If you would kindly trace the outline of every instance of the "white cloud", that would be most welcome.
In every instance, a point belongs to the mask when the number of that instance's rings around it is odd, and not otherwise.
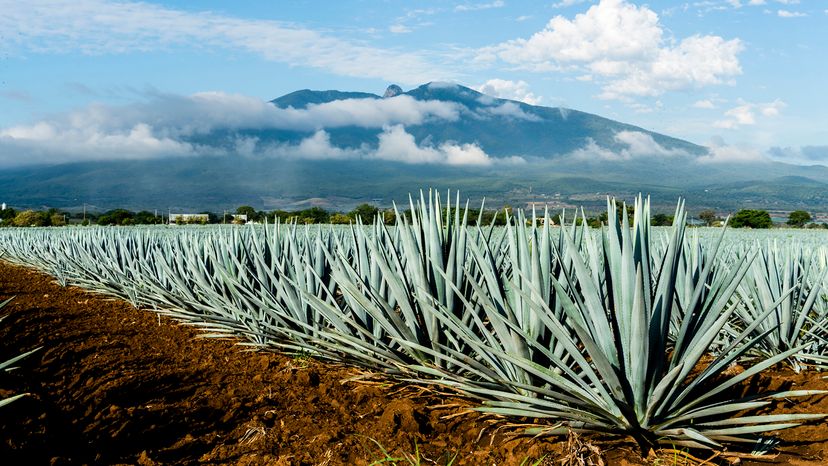
[[[632,157],[650,156],[669,157],[682,155],[686,155],[685,151],[678,149],[667,149],[656,142],[650,134],[636,131],[620,131],[614,137],[617,142],[627,145],[629,147],[624,151]]]
[[[636,102],[628,102],[626,105],[630,108],[636,113],[641,114],[653,113],[656,109],[649,105]]]
[[[755,147],[727,145],[719,138],[711,141],[707,146],[708,150],[707,154],[697,158],[696,161],[703,164],[712,163],[738,163],[767,162],[769,159],[764,153]]]
[[[121,106],[91,105],[83,109],[30,124],[0,128],[0,165],[6,166],[33,163],[54,163],[66,161],[141,158],[207,154],[226,149],[190,143],[194,136],[207,134],[216,129],[235,130],[280,129],[315,132],[314,136],[298,147],[298,153],[310,156],[324,152],[327,134],[319,129],[352,126],[368,128],[381,128],[391,125],[416,125],[435,120],[455,121],[466,108],[458,104],[438,101],[420,101],[405,95],[384,99],[351,99],[310,106],[305,109],[282,109],[250,97],[211,92],[188,96],[156,95],[144,102]],[[249,152],[251,141],[242,139],[235,142],[241,152]]]
[[[457,103],[429,100],[418,100],[406,95],[383,99],[348,99],[310,105],[306,108],[298,109],[290,107],[283,109],[251,97],[217,92],[205,92],[187,96],[160,95],[147,102],[119,107],[111,107],[96,105],[72,114],[68,118],[73,125],[89,124],[107,126],[127,125],[135,121],[148,121],[158,128],[167,128],[175,134],[205,133],[217,128],[274,128],[300,130],[353,126],[376,128],[394,124],[416,125],[435,119],[454,121],[465,108]]]
[[[329,134],[323,130],[318,130],[313,136],[306,138],[300,142],[291,155],[304,159],[333,159],[352,158],[358,154],[359,150],[348,150],[332,146],[330,140]]]
[[[695,108],[706,109],[712,109],[716,108],[716,107],[715,103],[708,99],[703,99],[705,100],[701,100],[694,102],[692,106]]]
[[[448,75],[422,54],[373,47],[296,25],[277,21],[235,18],[210,12],[195,13],[142,2],[117,2],[105,0],[0,0],[0,32],[0,47],[37,53],[62,53],[74,51],[90,54],[113,54],[167,50],[177,47],[194,49],[229,48],[256,54],[268,60],[322,69],[338,75],[375,78],[410,84],[416,84]]]
[[[401,24],[396,24],[389,27],[389,31],[396,34],[400,34],[409,33],[413,31],[411,28],[405,25]]]
[[[522,80],[515,81],[499,79],[489,79],[486,83],[473,88],[484,94],[500,98],[520,101],[532,105],[538,105],[542,102],[542,97],[536,95],[530,91],[528,83]]]
[[[414,136],[407,132],[402,125],[395,125],[384,129],[383,133],[379,135],[379,145],[372,157],[379,159],[415,164],[423,163],[430,164],[464,165],[481,166],[491,165],[493,160],[477,144],[465,144],[459,145],[451,143],[444,143],[437,147],[427,146],[421,146],[416,143]]]
[[[637,131],[620,131],[614,136],[615,142],[627,146],[620,150],[614,150],[601,146],[590,138],[584,147],[571,152],[568,157],[584,160],[595,160],[618,161],[629,160],[637,158],[658,157],[658,158],[688,156],[687,152],[680,149],[667,149],[654,140],[650,134]]]
[[[718,128],[729,129],[734,129],[743,126],[751,126],[757,124],[757,116],[770,117],[776,117],[786,105],[782,100],[777,99],[772,102],[764,103],[756,103],[742,102],[741,104],[726,111],[723,119],[714,122],[714,126]]]
[[[562,0],[558,2],[553,4],[552,7],[557,9],[558,8],[563,8],[586,2],[588,0]]]
[[[0,128],[0,167],[81,161],[160,158],[176,156],[227,155],[297,159],[378,159],[404,162],[472,166],[525,162],[521,157],[492,158],[477,144],[445,142],[435,146],[428,144],[419,145],[405,127],[437,120],[451,121],[469,109],[458,104],[438,101],[419,101],[405,95],[384,99],[351,99],[310,106],[305,109],[282,109],[246,96],[210,92],[186,96],[157,95],[145,102],[119,106],[92,105],[81,110],[43,120],[32,124]],[[372,129],[383,128],[376,141],[378,147],[337,147],[326,128],[357,126]],[[269,142],[243,133],[235,134],[234,130],[257,130],[284,129],[312,133],[295,144]],[[514,103],[508,102],[502,105],[487,107],[488,112],[477,117],[533,118]],[[214,130],[227,130],[229,135],[215,136]]]
[[[403,125],[386,126],[378,136],[378,144],[375,149],[364,146],[357,148],[340,148],[332,145],[328,134],[323,130],[318,131],[313,135],[303,140],[297,145],[280,144],[261,147],[258,151],[266,156],[297,159],[345,159],[382,160],[413,164],[429,164],[459,166],[489,166],[495,164],[513,164],[526,163],[521,157],[496,158],[490,157],[478,144],[458,144],[451,142],[446,142],[436,146],[425,144],[417,144],[414,136],[406,131]]]
[[[230,154],[248,157],[259,157],[310,160],[325,160],[361,158],[368,149],[364,147],[354,148],[344,148],[331,145],[330,136],[325,130],[318,130],[314,134],[303,139],[297,144],[265,142],[256,137],[237,137],[230,151],[223,151],[224,155]]]
[[[727,9],[722,5],[727,5],[736,9],[743,7],[744,5],[753,6],[763,6],[768,5],[769,0],[749,0],[746,2],[743,0],[720,0],[716,1],[712,0],[705,0],[692,3],[692,6],[698,8],[703,11],[722,10]],[[784,5],[796,5],[800,3],[800,0],[774,0],[776,3]],[[766,9],[765,12],[771,12]]]
[[[527,113],[517,104],[513,102],[504,102],[502,105],[486,107],[480,110],[485,116],[494,116],[531,121],[541,121],[542,119],[536,115]]]
[[[499,158],[492,158],[476,144],[459,144],[448,142],[435,146],[417,144],[414,136],[407,132],[403,125],[386,126],[378,136],[378,144],[375,149],[365,145],[355,148],[342,148],[331,144],[330,135],[324,130],[320,130],[296,144],[272,143],[263,143],[257,138],[243,138],[235,147],[236,153],[247,156],[281,158],[297,160],[341,160],[345,159],[382,160],[413,164],[423,164],[465,166],[488,166],[496,163],[509,164],[524,162],[521,157]]]
[[[138,123],[133,126],[117,131],[104,132],[97,128],[63,128],[52,123],[41,122],[34,125],[14,127],[0,131],[0,166],[10,166],[60,162],[65,161],[94,161],[112,159],[141,159],[157,157],[162,154],[166,156],[194,156],[199,149],[203,153],[207,152],[207,148],[198,148],[193,144],[158,135],[154,128],[144,123]]]
[[[393,124],[417,125],[432,119],[439,119],[453,121],[458,119],[460,113],[465,107],[456,103],[433,100],[421,101],[406,95],[400,95],[384,99],[350,99],[310,106],[306,109],[286,109],[281,111],[289,114],[289,118],[304,127],[334,127],[355,125],[366,127],[380,127]],[[285,124],[294,124],[289,121]]]
[[[574,151],[567,155],[567,157],[580,160],[600,160],[615,161],[626,160],[630,158],[623,154],[616,152],[598,145],[592,138],[589,138],[585,146]]]
[[[485,63],[499,60],[521,68],[539,72],[562,71],[586,74],[600,78],[603,89],[602,97],[610,99],[623,99],[639,96],[656,96],[668,91],[728,83],[742,72],[737,55],[744,49],[739,39],[728,40],[712,35],[694,35],[677,41],[666,39],[657,14],[645,6],[637,6],[622,0],[603,0],[570,20],[560,15],[552,18],[544,29],[527,39],[516,39],[479,50],[478,61]]]
[[[811,165],[815,164],[828,165],[828,146],[804,146],[800,147],[772,147],[769,152],[772,159],[783,162],[804,165]]]
[[[725,112],[726,119],[720,120],[715,122],[713,125],[719,128],[731,129],[739,126],[750,125],[755,125],[755,117],[753,109],[751,105],[747,104],[735,107]]]
[[[486,3],[482,3],[466,4],[457,5],[454,10],[458,12],[473,11],[483,10],[496,8],[500,8],[505,6],[505,2],[501,0],[497,0],[490,2]]]
[[[804,17],[809,16],[806,14],[801,12],[797,12],[781,9],[780,8],[777,12],[777,16],[784,18],[793,18]]]

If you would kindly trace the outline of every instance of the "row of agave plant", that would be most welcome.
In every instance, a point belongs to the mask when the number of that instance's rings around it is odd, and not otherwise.
[[[481,411],[548,421],[532,433],[557,434],[569,429],[630,435],[645,453],[663,443],[701,448],[721,448],[725,442],[753,444],[765,434],[824,416],[820,414],[750,414],[778,399],[823,393],[805,390],[736,395],[739,384],[774,365],[787,364],[796,370],[828,362],[828,299],[825,293],[827,251],[791,243],[727,243],[724,228],[712,241],[686,231],[686,211],[680,200],[671,229],[651,229],[649,199],[636,198],[632,222],[608,200],[608,225],[592,230],[583,222],[552,229],[547,211],[541,218],[518,211],[503,227],[470,225],[468,203],[461,207],[459,197],[445,209],[437,193],[422,194],[405,215],[398,212],[395,228],[379,222],[342,229],[278,224],[261,228],[154,230],[108,228],[7,230],[0,232],[0,248],[9,260],[34,266],[53,275],[57,281],[116,296],[202,328],[208,336],[240,336],[247,345],[315,355],[390,373],[409,380],[453,387],[481,400]],[[742,371],[728,370],[738,363],[748,367]]]

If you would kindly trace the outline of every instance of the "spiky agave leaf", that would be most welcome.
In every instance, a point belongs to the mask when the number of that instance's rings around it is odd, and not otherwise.
[[[619,222],[614,202],[608,202],[608,224],[598,245],[580,248],[569,233],[564,231],[567,248],[561,255],[567,258],[564,279],[549,276],[566,315],[562,320],[536,290],[521,291],[535,316],[565,349],[569,358],[566,362],[538,343],[521,323],[508,318],[509,301],[493,299],[490,290],[506,286],[474,287],[477,292],[467,305],[484,307],[488,319],[470,330],[444,312],[443,319],[448,327],[470,341],[475,353],[469,356],[478,361],[494,361],[495,376],[479,371],[476,375],[486,383],[442,373],[442,382],[491,399],[486,410],[505,414],[566,419],[576,428],[632,435],[646,451],[662,440],[697,447],[716,447],[725,441],[752,441],[755,434],[784,428],[822,415],[799,415],[734,417],[739,411],[768,404],[767,397],[802,395],[796,392],[730,399],[728,389],[793,354],[799,348],[765,359],[741,374],[728,377],[723,370],[759,342],[759,337],[751,337],[752,327],[736,336],[710,363],[702,364],[702,358],[736,310],[730,299],[753,261],[751,256],[744,256],[710,281],[710,266],[692,276],[691,290],[683,308],[678,311],[678,333],[671,339],[671,321],[675,302],[677,270],[682,264],[685,216],[683,204],[678,204],[669,243],[658,260],[650,260],[649,201],[637,198],[632,228],[623,214]],[[548,355],[548,364],[538,364],[522,352],[513,350],[515,338],[522,339],[525,345]],[[490,280],[505,280],[517,291],[516,279],[492,275]],[[482,269],[487,267],[476,253],[475,258]]]
[[[343,294],[341,302],[335,299],[316,300],[317,311],[327,315],[336,315],[351,329],[361,335],[358,344],[363,347],[371,345],[393,355],[392,362],[399,366],[413,363],[442,365],[448,360],[438,356],[445,352],[466,353],[466,343],[443,331],[444,326],[437,317],[438,307],[462,319],[471,318],[455,290],[464,296],[469,294],[468,241],[482,241],[481,237],[474,238],[467,234],[468,203],[461,209],[458,193],[454,206],[450,201],[444,210],[439,194],[429,191],[428,200],[422,192],[418,201],[410,200],[410,217],[397,212],[397,226],[391,231],[378,219],[369,232],[358,224],[351,227],[353,251],[349,256],[341,246],[327,252],[337,290]],[[454,365],[453,370],[462,370],[461,366]]]
[[[823,281],[828,267],[821,266],[815,253],[808,254],[801,245],[789,243],[783,245],[769,241],[762,245],[756,246],[759,252],[757,260],[738,290],[741,305],[732,324],[731,332],[738,332],[759,319],[759,325],[754,326],[753,335],[763,335],[762,339],[752,349],[748,356],[770,357],[801,346],[801,350],[788,357],[785,361],[798,373],[806,364],[828,365],[828,346],[825,336],[825,329],[828,325],[828,307],[822,304]],[[766,314],[766,318],[760,319],[760,314]]]

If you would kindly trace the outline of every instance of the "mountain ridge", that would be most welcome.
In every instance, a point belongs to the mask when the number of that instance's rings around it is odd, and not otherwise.
[[[626,131],[645,134],[652,137],[656,143],[668,150],[680,149],[694,156],[704,155],[707,149],[697,144],[640,127],[593,114],[569,108],[532,105],[520,101],[490,96],[460,84],[430,82],[396,95],[408,96],[420,101],[454,102],[462,105],[473,113],[483,113],[495,118],[481,120],[461,121],[451,125],[428,123],[406,127],[419,143],[429,137],[439,140],[449,140],[461,143],[478,143],[486,152],[498,157],[514,156],[550,158],[563,156],[588,146],[591,142],[610,150],[623,150],[626,146],[616,140],[616,134]],[[281,108],[305,109],[312,105],[319,105],[345,99],[384,99],[378,95],[361,92],[347,92],[330,90],[318,91],[304,89],[275,98],[269,102]],[[360,140],[358,144],[342,135],[343,129],[331,131],[332,142],[354,147],[366,142],[370,144],[380,131],[368,132],[368,138]]]

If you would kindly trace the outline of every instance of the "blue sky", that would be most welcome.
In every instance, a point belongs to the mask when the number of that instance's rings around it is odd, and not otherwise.
[[[642,2],[613,0],[407,2],[394,0],[325,2],[284,0],[277,2],[50,0],[0,1],[0,140],[16,142],[70,132],[85,135],[83,141],[100,140],[100,121],[115,110],[132,112],[162,98],[211,94],[238,96],[264,101],[301,88],[353,90],[381,93],[392,82],[407,89],[429,81],[451,81],[502,97],[548,106],[563,106],[598,114],[698,143],[730,148],[731,152],[799,162],[828,163],[828,93],[824,90],[828,69],[828,2],[821,0],[722,0]],[[129,130],[147,131],[162,141],[151,126],[132,123]]]

